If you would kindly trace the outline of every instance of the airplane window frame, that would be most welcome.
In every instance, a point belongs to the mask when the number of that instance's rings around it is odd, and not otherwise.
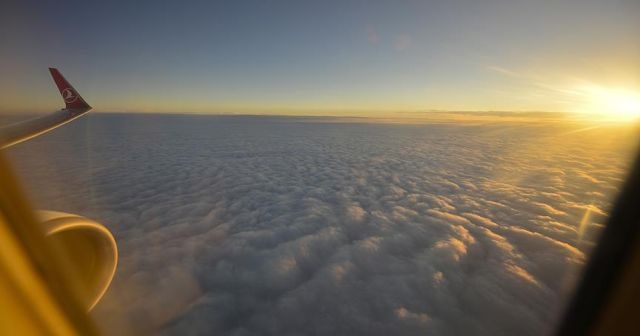
[[[603,231],[583,270],[582,275],[578,283],[556,330],[556,335],[623,335],[640,334],[640,330],[634,312],[638,312],[640,295],[640,211],[640,148],[637,145],[638,150],[633,164],[629,170],[621,191],[617,195]]]

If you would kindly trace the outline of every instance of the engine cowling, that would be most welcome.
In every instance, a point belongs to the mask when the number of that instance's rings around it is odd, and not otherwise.
[[[110,231],[104,226],[97,222],[90,219],[73,214],[53,211],[38,211],[38,216],[45,230],[46,236],[55,244],[65,248],[68,260],[74,267],[77,275],[84,288],[82,300],[89,311],[97,304],[108,288],[114,276],[117,267],[118,253],[116,241]]]

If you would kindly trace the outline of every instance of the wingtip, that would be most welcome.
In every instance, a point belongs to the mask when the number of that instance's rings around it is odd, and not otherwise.
[[[67,80],[63,76],[58,69],[54,68],[48,68],[55,83],[58,88],[67,108],[92,108],[86,102]]]

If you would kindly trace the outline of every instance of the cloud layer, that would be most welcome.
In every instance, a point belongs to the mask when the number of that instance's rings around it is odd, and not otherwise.
[[[472,123],[409,125],[369,124],[286,118],[95,115],[10,151],[39,207],[81,214],[101,221],[115,233],[122,255],[115,283],[94,314],[109,332],[160,332],[164,334],[287,335],[461,335],[537,335],[551,331],[605,218],[612,197],[621,183],[633,145],[630,128],[590,128],[568,123]]]

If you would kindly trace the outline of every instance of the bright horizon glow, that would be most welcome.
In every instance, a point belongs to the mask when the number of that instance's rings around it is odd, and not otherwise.
[[[589,108],[590,112],[601,114],[608,119],[624,121],[633,121],[640,118],[640,94],[629,90],[619,89],[613,89],[594,86],[586,89],[589,95]]]

